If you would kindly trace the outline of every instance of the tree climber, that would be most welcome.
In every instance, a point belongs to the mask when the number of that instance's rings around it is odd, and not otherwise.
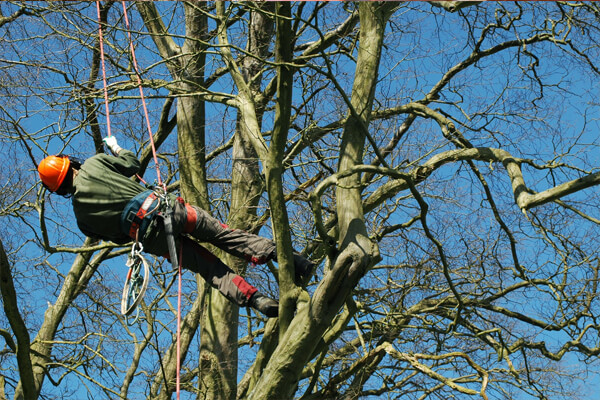
[[[79,229],[89,237],[123,244],[138,239],[143,245],[143,250],[157,256],[168,258],[168,249],[161,208],[161,197],[152,190],[148,190],[130,178],[139,171],[140,163],[133,152],[121,148],[113,135],[103,140],[114,155],[97,154],[82,163],[76,159],[65,155],[49,156],[39,163],[38,172],[44,186],[50,191],[66,197],[72,197],[72,205]],[[174,236],[182,248],[180,261],[183,267],[201,275],[210,285],[216,288],[227,298],[240,306],[250,306],[270,318],[278,316],[278,303],[260,292],[240,276],[236,274],[217,257],[188,236],[210,243],[227,252],[255,264],[259,264],[276,259],[276,244],[271,240],[236,229],[230,229],[201,208],[185,203],[182,198],[169,195],[171,200],[173,229]],[[312,272],[314,264],[295,252],[294,257],[296,283],[301,284]]]

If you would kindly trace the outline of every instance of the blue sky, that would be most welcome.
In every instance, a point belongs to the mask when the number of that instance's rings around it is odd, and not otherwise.
[[[508,120],[500,111],[514,114],[527,111],[530,104],[540,93],[531,72],[525,68],[533,59],[515,50],[481,63],[456,77],[437,106],[471,127],[468,138],[480,145],[490,145],[506,139],[502,146],[524,158],[536,153],[540,163],[553,158],[557,149],[564,149],[564,142],[581,133],[578,148],[557,159],[584,168],[599,164],[597,98],[599,93],[597,76],[589,75],[581,65],[552,62],[562,54],[547,44],[532,49],[543,55],[537,70],[551,86],[544,88],[544,97],[537,101],[539,120]],[[440,72],[464,58],[470,51],[467,42],[468,31],[460,17],[439,18],[422,5],[411,5],[401,11],[407,17],[389,28],[389,42],[381,67],[382,84],[378,88],[377,99],[381,106],[390,107],[422,96],[441,76]],[[78,129],[75,118],[66,120],[64,110],[66,97],[50,96],[38,99],[12,98],[22,103],[21,125],[30,133],[42,138],[43,148],[33,148],[34,155],[39,159],[45,153],[69,152],[84,158],[93,154],[93,147],[86,128],[72,135],[68,129]],[[56,66],[68,59],[73,61],[69,73],[83,83],[89,71],[77,67],[89,63],[90,52],[80,46],[69,46],[48,40],[40,40],[40,45],[24,49],[16,40],[14,49],[52,65],[53,57],[42,57],[53,53]],[[126,111],[139,107],[138,99],[129,98],[111,102],[111,112],[114,131],[123,146],[138,151],[145,138],[144,121],[139,109],[133,118],[140,131],[126,130],[129,120],[123,121]],[[79,243],[81,236],[74,225],[62,222],[74,220],[67,201],[51,196],[47,204],[47,214],[61,230],[51,237],[51,243]],[[45,292],[44,282],[56,286],[62,277],[40,270],[33,285],[23,284],[21,292],[41,288],[23,304],[32,315],[29,322],[35,326],[48,301],[53,302],[56,294]],[[209,108],[210,146],[215,147],[227,139],[234,121],[224,119],[235,114],[233,109],[218,105]],[[120,287],[124,272],[124,256],[103,264],[94,281],[96,290]],[[446,183],[447,192],[459,199],[472,193],[469,174],[455,169],[439,171],[437,179]],[[434,124],[424,121],[417,124],[421,136],[415,141],[414,135],[407,139],[405,148],[411,149],[419,155],[426,140],[439,140],[439,132]],[[332,103],[339,101],[332,90],[315,111],[323,123],[339,118]],[[66,85],[62,77],[36,69],[40,77],[38,91],[42,93],[48,88],[60,89]],[[155,54],[144,49],[153,47],[148,38],[140,37],[137,43],[139,61],[143,68],[158,62]],[[582,400],[593,400],[600,387],[600,378],[598,374],[587,378],[581,388]],[[438,208],[432,209],[431,224],[439,228],[445,223],[443,214],[456,206],[431,200]],[[551,183],[551,178],[528,167],[531,188],[542,190]],[[154,97],[165,92],[147,90],[154,127],[164,99]],[[230,156],[210,166],[211,177],[228,176],[231,166]],[[95,8],[82,4],[89,19],[84,27],[89,33],[86,44],[92,44],[95,33]],[[58,273],[66,274],[70,265],[71,255],[53,255],[47,261],[59,265]],[[42,270],[44,255],[33,241],[23,248]],[[334,66],[340,76],[353,73],[353,63],[345,57]],[[594,225],[584,223],[570,228],[581,236],[592,235],[598,230]],[[547,248],[536,249],[545,256],[536,258],[524,251],[525,259],[552,262],[553,253]],[[18,160],[29,173],[28,178],[33,182],[37,177],[32,163],[20,154]],[[490,103],[495,98],[501,105],[494,109],[497,113],[491,117],[476,113]],[[83,382],[71,375],[67,390],[87,392]],[[157,78],[167,78],[165,67],[155,66],[147,74]],[[536,242],[526,236],[535,234],[534,227],[524,227],[523,247]],[[571,179],[578,172],[564,169],[555,176],[558,181]],[[491,217],[484,212],[464,216],[465,221],[481,221]],[[231,92],[231,82],[225,77],[214,86],[219,90]],[[565,342],[565,336],[541,332],[549,344],[553,341]],[[126,361],[131,356],[131,343],[116,348]],[[490,180],[498,192],[508,188],[507,179]],[[414,210],[407,208],[398,212],[395,218],[400,222],[411,216]],[[514,202],[508,189],[498,200],[509,207]],[[384,263],[396,263],[398,254],[386,249]],[[520,306],[541,311],[541,298]],[[517,214],[509,216],[516,225],[526,225],[525,219]],[[164,14],[169,15],[173,2],[163,2]],[[77,324],[77,312],[68,315],[69,323]],[[173,137],[163,148],[173,150],[176,143]],[[578,364],[578,360],[568,356],[562,364]],[[155,177],[151,167],[144,177],[151,182]],[[148,298],[158,295],[157,285],[155,281]],[[249,350],[241,364],[252,360],[253,350]],[[117,19],[121,9],[115,8],[108,18]],[[37,223],[37,214],[27,219],[33,228]],[[15,151],[15,145],[3,141],[2,147]],[[122,47],[127,46],[122,32],[117,36]],[[65,387],[56,389],[46,386],[51,393],[60,393]],[[120,370],[111,378],[117,381],[123,376]],[[153,354],[148,356],[148,362],[157,362]],[[352,82],[348,80],[343,82],[348,90]],[[166,344],[169,338],[166,334],[160,339]],[[11,220],[7,224],[18,226],[18,221]],[[516,56],[521,57],[518,64],[512,62]],[[423,12],[410,13],[410,7]],[[215,69],[220,65],[216,62],[210,65]],[[19,90],[27,92],[27,84]],[[134,91],[123,95],[136,96]],[[109,78],[109,83],[121,79]],[[109,77],[116,72],[109,69]],[[528,399],[521,394],[518,399]],[[487,130],[475,130],[484,126]],[[268,228],[262,234],[269,235]]]

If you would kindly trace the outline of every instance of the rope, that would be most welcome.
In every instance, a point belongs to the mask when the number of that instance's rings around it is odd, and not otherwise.
[[[179,252],[178,275],[178,296],[177,319],[177,347],[176,351],[177,355],[177,363],[176,382],[176,386],[177,400],[179,400],[180,390],[180,381],[181,359],[181,344],[180,346],[181,332],[180,328],[181,326],[181,310],[182,276],[182,266],[181,262],[182,258],[182,252],[183,246],[181,243]]]
[[[126,264],[129,268],[122,294],[121,307],[121,314],[125,316],[127,322],[130,326],[137,322],[139,318],[139,305],[142,301],[148,285],[150,275],[148,263],[142,255],[143,246],[136,241],[132,246],[132,249],[128,257]],[[131,323],[128,317],[132,314],[135,309],[137,314]],[[141,273],[143,269],[143,278]]]
[[[158,160],[150,121],[145,99],[143,92],[141,76],[138,66],[131,34],[127,10],[125,1],[122,1],[123,12],[125,21],[131,55],[134,69],[137,81],[144,113],[155,165],[158,185],[162,187],[166,197],[167,191],[166,184],[162,182]],[[181,304],[182,282],[182,271],[181,262],[177,262],[179,279],[178,288],[177,332],[177,360],[176,383],[176,389],[177,399],[180,400],[180,370],[181,348],[180,344],[181,334]],[[99,26],[100,53],[102,65],[104,94],[107,120],[107,135],[111,135],[107,88],[105,68],[103,41],[102,25],[99,0],[96,3]],[[179,261],[182,259],[181,254],[182,249],[180,247],[180,254]],[[171,257],[176,259],[176,253]]]
[[[144,95],[142,85],[141,77],[138,66],[131,34],[128,16],[125,1],[122,1],[123,10],[127,33],[129,41],[131,55],[139,89],[142,104],[145,116],[146,123],[153,155],[153,157],[157,173],[157,180],[159,185],[163,187],[165,193],[167,192],[166,185],[161,180],[161,176],[152,131],[151,125]]]
[[[106,74],[105,68],[104,55],[103,36],[101,15],[100,6],[100,2],[96,1],[97,14],[98,18],[99,30],[99,44],[103,81],[104,97],[106,118],[107,122],[107,136],[111,137],[111,128],[109,107],[107,87]]]

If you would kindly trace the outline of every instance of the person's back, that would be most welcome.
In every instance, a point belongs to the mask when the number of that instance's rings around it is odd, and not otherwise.
[[[129,201],[138,194],[144,191],[144,187],[131,179],[134,174],[138,172],[140,164],[133,152],[126,150],[121,150],[116,158],[105,154],[98,154],[88,159],[84,162],[73,180],[74,190],[72,200],[73,208],[80,230],[86,235],[112,241],[116,243],[124,243],[132,240],[123,233],[120,227],[120,220],[122,212]]]

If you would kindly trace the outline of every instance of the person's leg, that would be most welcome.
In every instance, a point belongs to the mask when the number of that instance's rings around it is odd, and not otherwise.
[[[258,292],[257,288],[251,285],[243,278],[235,273],[217,257],[209,251],[192,240],[185,237],[180,237],[182,249],[182,267],[190,270],[201,275],[205,281],[215,288],[231,301],[240,306],[249,306],[256,309],[270,318],[278,316],[278,303],[274,300],[269,298]]]
[[[261,264],[271,260],[276,261],[276,246],[273,241],[244,231],[230,228],[213,217],[206,211],[198,207],[187,204],[185,204],[185,224],[183,231],[200,240],[210,243],[231,254],[246,260],[255,264]],[[308,277],[313,274],[314,264],[309,260],[295,252],[294,257],[296,283],[299,285]],[[183,212],[183,207],[178,207],[179,212]]]
[[[201,241],[208,242],[229,253],[250,262],[257,264],[261,264],[273,259],[275,255],[276,246],[272,240],[240,230],[230,228],[213,217],[207,212],[199,207],[185,204],[186,218],[186,223],[183,231],[187,233]]]
[[[181,250],[182,257],[181,264],[183,268],[190,270],[201,275],[207,283],[221,292],[227,299],[240,306],[249,306],[259,311],[269,317],[276,317],[278,313],[278,302],[259,293],[255,287],[251,285],[240,276],[236,274],[216,256],[189,238],[182,235],[177,235],[177,244],[184,247]],[[150,225],[144,237],[143,245],[145,251],[160,257],[169,258],[166,236],[161,217],[156,217]],[[175,212],[174,230],[180,233],[184,224],[185,212]],[[177,204],[175,210],[186,209],[181,205]]]

